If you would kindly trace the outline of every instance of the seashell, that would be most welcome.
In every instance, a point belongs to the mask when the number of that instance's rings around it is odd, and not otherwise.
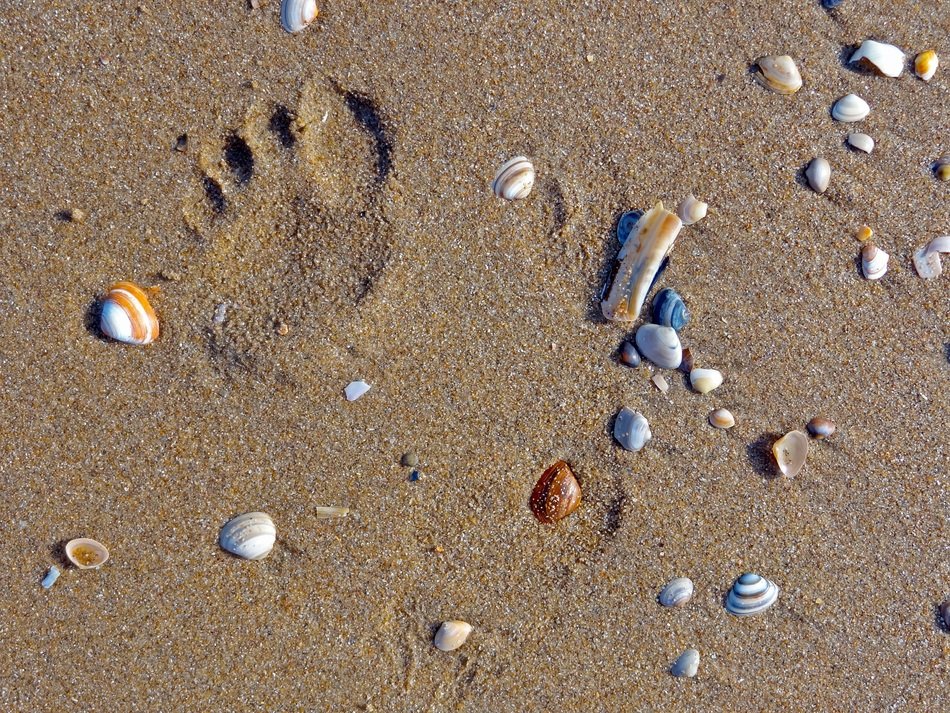
[[[869,280],[876,280],[882,278],[887,271],[887,266],[889,258],[889,254],[875,246],[872,242],[867,242],[861,250],[862,270],[865,278]]]
[[[580,486],[566,461],[560,460],[545,470],[532,491],[529,503],[531,509],[541,523],[551,524],[569,516],[581,503],[581,491]]]
[[[687,374],[693,369],[693,359],[690,348],[684,347],[682,351],[682,359],[678,369]]]
[[[933,279],[941,275],[942,269],[940,253],[950,253],[950,236],[941,236],[934,239],[927,245],[914,253],[913,262],[915,269],[919,276],[925,279]]]
[[[939,607],[939,612],[942,619],[944,627],[948,630],[950,630],[950,598],[942,603]]]
[[[943,156],[936,161],[934,165],[934,171],[938,180],[943,181],[950,181],[950,156]]]
[[[798,69],[792,57],[787,55],[779,56],[766,56],[759,59],[757,63],[760,81],[775,92],[788,95],[796,92],[802,87],[802,79]]]
[[[222,527],[219,537],[219,545],[225,550],[239,557],[250,560],[259,560],[264,558],[271,552],[276,540],[276,529],[272,519],[264,512],[250,512],[238,516],[230,520]]]
[[[69,540],[65,547],[65,553],[68,559],[79,569],[97,568],[106,562],[109,558],[109,553],[106,547],[93,539],[85,538]]]
[[[681,607],[690,601],[693,595],[694,587],[693,582],[688,578],[682,577],[678,577],[671,580],[660,592],[658,598],[659,603],[665,607]]]
[[[613,434],[618,443],[625,449],[632,452],[640,451],[653,437],[647,419],[641,414],[624,406],[618,413],[615,419]]]
[[[447,652],[457,649],[463,645],[473,630],[473,627],[465,621],[457,620],[444,621],[434,636],[434,644],[439,650]]]
[[[827,160],[821,157],[815,157],[809,164],[805,172],[809,185],[815,192],[822,193],[826,190],[830,182],[831,168]]]
[[[371,385],[362,380],[351,382],[344,389],[346,399],[351,402],[356,400],[363,396],[371,389]]]
[[[621,245],[625,244],[632,230],[643,215],[644,212],[637,210],[623,212],[618,220],[616,232],[618,240]]]
[[[697,199],[690,193],[680,204],[677,209],[677,214],[683,225],[689,226],[698,222],[704,218],[707,214],[708,204]]]
[[[723,377],[720,371],[712,369],[706,369],[694,368],[689,372],[690,381],[692,388],[701,394],[705,394],[719,387],[723,381]]]
[[[660,374],[656,374],[651,377],[652,383],[656,386],[658,390],[665,394],[669,391],[669,385],[664,376]]]
[[[858,50],[852,54],[849,63],[859,62],[864,66],[875,70],[880,74],[890,77],[897,77],[902,73],[906,60],[905,54],[896,46],[868,39],[864,41]]]
[[[697,673],[700,660],[700,655],[697,649],[686,649],[677,659],[672,665],[669,672],[676,677],[694,677]]]
[[[833,434],[836,429],[835,423],[829,419],[821,417],[813,417],[808,423],[806,427],[810,434],[817,440],[821,440]]]
[[[654,207],[640,218],[618,254],[621,263],[614,278],[608,297],[601,305],[603,314],[607,319],[617,321],[632,321],[636,320],[664,259],[671,249],[683,224],[677,216],[663,208],[662,202],[658,202]]]
[[[512,201],[526,198],[531,192],[535,179],[535,170],[532,163],[524,156],[516,156],[505,163],[498,169],[492,184],[492,191],[497,197]]]
[[[917,55],[915,59],[915,74],[921,79],[925,81],[932,79],[938,67],[939,62],[939,58],[934,50],[928,50]]]
[[[678,332],[689,322],[690,315],[681,297],[672,288],[665,288],[658,293],[653,301],[653,319],[656,324],[671,328]]]
[[[159,326],[157,318],[144,291],[131,282],[118,282],[110,288],[103,303],[100,316],[100,328],[103,333],[114,340],[129,344],[146,345],[155,340],[159,334]]]
[[[849,133],[847,139],[848,144],[852,147],[865,153],[870,154],[873,150],[875,143],[872,137],[863,133]]]
[[[754,573],[744,573],[735,582],[728,594],[725,606],[727,612],[738,617],[753,615],[767,610],[776,600],[779,593],[779,587],[773,582]]]
[[[48,572],[41,582],[41,586],[45,589],[50,589],[55,584],[61,573],[58,567],[54,565],[49,568]]]
[[[789,478],[794,477],[801,471],[806,459],[808,448],[808,440],[803,432],[793,430],[776,441],[772,447],[772,452],[781,473]]]
[[[641,363],[641,358],[634,345],[629,342],[625,342],[621,345],[620,352],[620,359],[625,364],[632,367],[638,367]]]
[[[822,0],[822,6],[826,9],[834,9],[838,7],[844,0]]]
[[[643,357],[661,368],[673,369],[678,367],[682,360],[682,349],[680,341],[675,330],[669,327],[652,324],[644,324],[636,331],[635,340],[638,350]]]
[[[849,94],[839,99],[833,106],[832,111],[833,118],[842,122],[855,122],[863,120],[870,112],[870,108],[866,101],[854,94]]]
[[[349,508],[329,506],[317,506],[315,509],[316,518],[321,519],[333,519],[347,516],[350,511]]]
[[[727,429],[732,428],[735,424],[735,419],[731,412],[723,408],[719,408],[710,412],[708,418],[710,425],[716,428],[723,429]]]
[[[296,33],[306,28],[318,15],[316,0],[282,0],[280,10],[280,21],[283,29],[290,33]]]
[[[856,235],[858,242],[864,243],[868,241],[873,235],[873,231],[870,227],[865,225],[860,228]]]

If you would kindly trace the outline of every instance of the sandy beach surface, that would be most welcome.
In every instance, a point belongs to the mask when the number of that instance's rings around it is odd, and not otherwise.
[[[316,23],[295,36],[280,29],[278,0],[156,3],[23,0],[0,11],[0,544],[0,706],[10,711],[937,711],[950,709],[950,634],[938,621],[937,606],[950,595],[950,276],[925,282],[912,268],[913,251],[950,229],[950,184],[936,181],[931,165],[950,150],[950,68],[926,84],[908,71],[891,80],[846,64],[852,50],[868,36],[896,44],[909,56],[933,47],[950,64],[950,2],[844,2],[831,13],[812,0],[734,2],[323,2]],[[677,204],[690,191],[710,204],[708,217],[681,232],[658,285],[677,289],[693,314],[681,337],[700,366],[721,369],[726,382],[710,395],[695,394],[682,373],[621,365],[616,350],[634,328],[604,320],[597,299],[619,247],[613,231],[620,211]],[[96,328],[100,298],[119,279],[150,287],[163,333],[147,348],[110,343]],[[580,509],[552,527],[538,523],[527,504],[541,471],[559,459],[569,461],[584,491]],[[273,516],[279,539],[269,558],[247,563],[219,549],[217,535],[228,518],[256,509]],[[818,414],[838,423],[833,438],[813,443],[802,473],[777,478],[770,444]],[[728,587],[745,570],[770,578],[782,589],[775,606],[759,616],[735,619],[722,606]],[[488,188],[498,165],[520,153],[534,160],[538,180],[527,201],[502,202]],[[794,56],[805,82],[797,95],[781,96],[756,83],[750,65],[768,53]],[[611,437],[614,415],[625,404],[649,418],[654,439],[639,453],[624,452]],[[855,233],[865,223],[892,259],[883,280],[863,279]],[[107,544],[112,558],[98,571],[67,567],[62,545],[77,536]],[[854,128],[831,119],[831,103],[851,91],[865,97],[873,111]],[[475,630],[461,649],[445,654],[431,644],[445,619],[466,619]],[[692,578],[697,593],[682,610],[659,607],[656,594],[674,575]],[[832,164],[831,187],[821,196],[808,188],[801,169],[818,154]],[[702,653],[696,678],[673,678],[669,666],[688,647]],[[844,137],[857,128],[878,142],[871,156],[847,149]],[[715,431],[705,419],[718,406],[736,414],[734,429]],[[368,395],[350,404],[342,389],[357,378],[372,384]],[[346,519],[319,520],[317,506],[349,507]],[[39,582],[53,563],[64,573],[49,592]],[[419,454],[419,481],[399,461],[405,452]],[[656,372],[671,382],[666,396],[649,381]]]

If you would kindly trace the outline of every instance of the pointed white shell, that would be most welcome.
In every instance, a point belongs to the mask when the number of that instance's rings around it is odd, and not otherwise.
[[[109,558],[109,551],[104,545],[92,539],[86,538],[78,538],[69,541],[65,547],[65,553],[68,559],[79,569],[97,568],[106,562]]]
[[[772,452],[781,473],[788,477],[795,477],[803,467],[808,453],[808,439],[805,434],[797,430],[793,430],[775,442],[772,447]]]
[[[844,122],[855,122],[863,120],[870,112],[870,108],[866,101],[857,95],[852,93],[840,98],[834,105],[832,109],[832,115],[834,119]]]
[[[811,188],[818,193],[823,193],[829,185],[831,173],[831,167],[827,160],[821,157],[815,157],[809,164],[805,172],[805,174]]]
[[[865,133],[849,133],[847,139],[848,144],[854,148],[869,154],[872,152],[875,144],[874,139]]]
[[[934,50],[928,50],[917,55],[915,62],[915,73],[921,80],[928,81],[933,78],[938,67],[939,62],[939,58]]]
[[[719,387],[723,381],[723,375],[717,370],[709,369],[693,368],[689,374],[690,382],[693,389],[702,394],[706,394]]]
[[[868,39],[864,41],[858,50],[851,57],[848,63],[861,62],[874,68],[883,75],[890,77],[898,77],[903,71],[906,59],[905,55],[898,47]]]
[[[473,627],[465,621],[457,620],[450,620],[442,623],[434,638],[434,645],[442,651],[453,651],[463,645],[473,630]]]
[[[318,12],[316,0],[282,0],[280,11],[280,19],[282,27],[289,33],[295,33],[300,31],[307,27],[316,17]]]
[[[768,56],[760,58],[757,63],[763,83],[774,91],[783,94],[792,94],[798,91],[802,85],[802,79],[798,69],[792,57],[788,55]]]
[[[688,603],[692,597],[694,590],[693,582],[689,578],[681,577],[677,577],[670,581],[659,593],[658,600],[661,605],[665,607],[681,607]]]
[[[641,414],[626,407],[622,407],[615,420],[613,432],[614,437],[623,448],[632,452],[636,452],[642,449],[653,437],[647,419]]]
[[[708,208],[708,204],[699,200],[690,194],[680,203],[677,209],[677,215],[684,225],[688,226],[696,223],[706,216]]]
[[[670,327],[666,327],[654,324],[644,324],[637,331],[635,337],[636,346],[642,357],[650,361],[660,368],[674,369],[678,367],[682,361],[682,347],[676,331]]]
[[[271,552],[276,540],[276,529],[272,519],[264,512],[250,512],[238,516],[229,521],[223,526],[219,536],[219,545],[225,550],[239,557],[250,560],[258,560],[264,558]]]
[[[728,594],[725,606],[727,612],[738,617],[753,615],[764,611],[773,605],[779,593],[779,587],[773,582],[754,573],[745,573],[738,578]]]
[[[371,385],[362,380],[351,382],[344,388],[345,395],[347,400],[352,402],[358,399],[367,393],[371,389]]]
[[[492,191],[497,197],[511,201],[524,199],[530,194],[535,180],[535,171],[532,163],[524,156],[518,156],[509,160],[498,169],[492,184]]]
[[[919,276],[925,279],[933,279],[939,277],[942,272],[942,267],[940,253],[950,253],[950,235],[935,238],[930,243],[914,253],[913,260],[914,266]]]
[[[889,254],[879,248],[872,243],[867,243],[862,249],[862,270],[865,277],[869,280],[877,280],[884,276],[887,271],[887,266],[889,258]]]
[[[700,661],[700,654],[698,650],[694,649],[686,649],[671,666],[670,673],[676,677],[693,677],[697,674]]]

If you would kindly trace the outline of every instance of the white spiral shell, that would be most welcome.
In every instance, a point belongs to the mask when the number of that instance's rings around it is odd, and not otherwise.
[[[516,156],[505,163],[498,169],[492,184],[492,191],[497,197],[511,201],[524,199],[529,195],[533,187],[535,179],[535,170],[531,161],[524,156]]]
[[[296,33],[306,28],[318,15],[316,0],[282,0],[280,11],[280,19],[282,27],[289,33]]]
[[[736,581],[727,595],[725,606],[727,612],[738,617],[748,616],[763,612],[773,605],[779,595],[779,587],[773,582],[754,573],[744,573]]]
[[[276,529],[272,519],[264,512],[249,512],[238,516],[227,522],[222,528],[219,538],[219,545],[225,550],[239,557],[250,560],[257,560],[262,559],[270,553],[276,541]]]

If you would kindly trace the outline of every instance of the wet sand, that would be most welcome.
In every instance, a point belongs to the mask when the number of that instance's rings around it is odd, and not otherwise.
[[[947,503],[950,281],[918,279],[910,263],[914,250],[950,229],[950,184],[934,181],[931,162],[947,152],[948,69],[931,80],[875,78],[842,62],[866,36],[950,57],[950,3],[843,4],[833,14],[812,3],[331,3],[308,30],[293,37],[280,30],[277,3],[171,4],[22,2],[1,13],[0,160],[0,469],[4,615],[0,623],[0,703],[9,710],[617,711],[622,710],[939,710],[949,708],[950,635],[937,624],[936,605],[950,594]],[[596,299],[617,249],[613,226],[621,210],[676,203],[691,191],[711,205],[707,219],[682,231],[659,285],[677,288],[693,314],[682,335],[699,365],[722,370],[724,386],[702,397],[675,371],[666,397],[651,384],[652,367],[626,368],[615,351],[632,330],[603,321]],[[97,299],[120,278],[153,287],[163,334],[146,349],[109,343],[95,329]],[[554,527],[539,525],[526,505],[536,478],[558,458],[569,460],[584,489],[581,509]],[[216,546],[221,524],[248,510],[266,510],[277,523],[279,544],[263,562],[240,562]],[[793,480],[775,477],[768,445],[817,414],[837,421],[835,437],[812,446],[804,471]],[[761,616],[737,621],[722,609],[724,593],[742,571],[757,571],[782,587],[777,605]],[[38,584],[68,539],[82,535],[104,541],[113,557],[99,572],[68,569],[48,593]],[[520,152],[534,159],[539,180],[526,202],[495,200],[488,187],[498,165]],[[757,56],[785,53],[796,57],[806,85],[791,98],[768,92],[748,72]],[[849,128],[830,119],[831,102],[850,91],[865,97],[873,111],[859,127],[878,142],[870,157],[844,147]],[[655,438],[638,454],[624,453],[610,438],[613,416],[623,404],[647,415]],[[865,223],[892,258],[888,275],[874,284],[861,278],[855,232]],[[660,587],[675,575],[693,578],[697,594],[684,610],[662,610],[654,601]],[[440,621],[463,618],[476,628],[464,647],[447,655],[430,643]],[[831,187],[821,196],[806,188],[800,171],[817,154],[832,163]],[[696,679],[674,680],[668,665],[691,646],[703,654]],[[712,408],[730,408],[738,425],[724,433],[705,423]],[[357,403],[343,399],[344,385],[362,377],[374,388]],[[411,483],[399,457],[418,452],[423,478]],[[344,521],[318,521],[321,504],[352,508]],[[82,224],[62,219],[71,207],[87,213]]]

